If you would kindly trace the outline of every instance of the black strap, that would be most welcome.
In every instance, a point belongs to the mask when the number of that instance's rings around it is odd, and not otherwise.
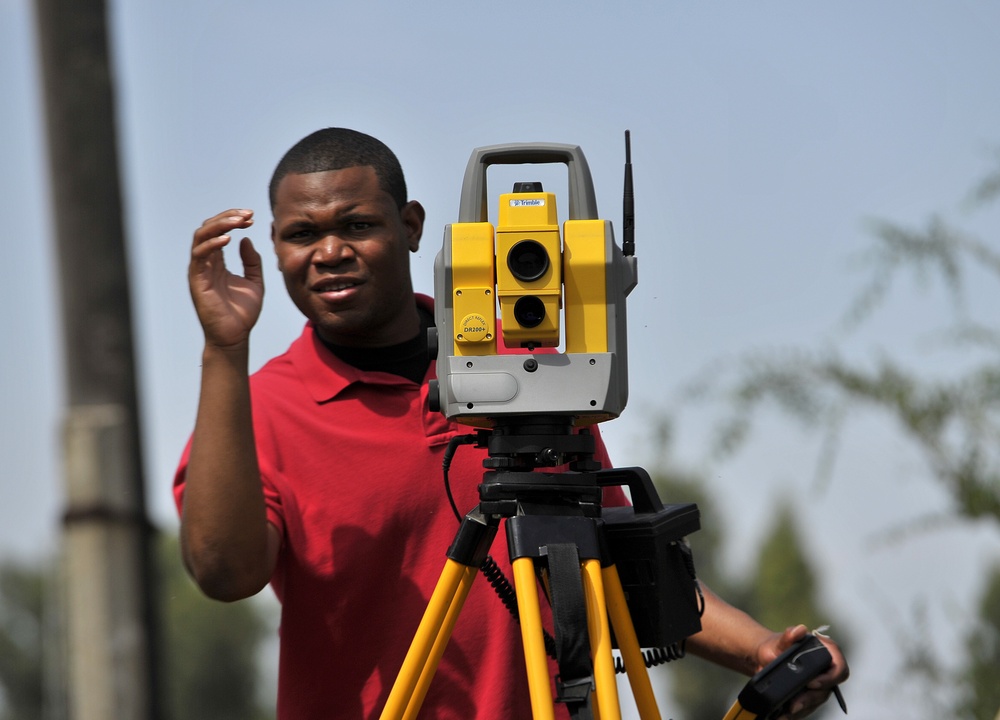
[[[559,674],[556,680],[557,701],[565,703],[572,717],[587,720],[591,719],[590,699],[594,681],[586,613],[586,603],[581,576],[581,567],[576,544],[555,544],[547,546],[548,565]]]

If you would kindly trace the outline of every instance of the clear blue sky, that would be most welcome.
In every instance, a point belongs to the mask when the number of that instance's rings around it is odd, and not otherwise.
[[[622,465],[649,463],[658,456],[645,429],[659,413],[673,410],[677,389],[712,361],[758,348],[814,346],[828,339],[860,278],[848,261],[869,242],[864,220],[878,216],[918,227],[936,210],[996,240],[997,215],[964,215],[963,194],[986,170],[1000,139],[1000,4],[994,2],[690,3],[406,3],[200,2],[128,3],[111,1],[126,220],[133,275],[149,497],[156,522],[172,529],[169,480],[194,416],[201,336],[188,300],[185,274],[191,230],[203,219],[227,207],[251,207],[266,217],[266,182],[277,159],[291,143],[320,126],[347,125],[372,133],[398,151],[413,195],[429,210],[423,247],[413,263],[418,289],[431,292],[431,264],[445,224],[456,219],[462,173],[472,148],[492,143],[539,140],[579,144],[590,162],[602,215],[619,220],[624,129],[632,129],[641,282],[630,302],[632,402],[624,417],[603,427],[613,456]],[[1000,557],[995,529],[948,530],[901,545],[873,549],[871,538],[881,527],[934,512],[945,502],[892,428],[864,415],[850,428],[832,486],[819,493],[811,483],[816,440],[771,417],[742,456],[710,471],[738,566],[780,497],[796,502],[838,616],[848,619],[859,647],[848,693],[853,718],[880,718],[894,696],[889,684],[895,658],[883,625],[909,617],[915,602],[926,599],[935,633],[946,647],[955,643],[982,565]],[[6,239],[0,273],[0,352],[2,492],[0,554],[29,555],[56,547],[60,503],[59,434],[63,383],[54,249],[32,15],[28,0],[0,0],[0,183]],[[888,350],[937,368],[918,335],[941,302],[903,284],[897,301],[849,345],[859,358]],[[270,262],[267,301],[254,341],[254,365],[287,346],[302,324]],[[684,413],[674,456],[693,466],[703,462],[709,416]],[[267,223],[259,221],[251,236],[267,252]],[[996,308],[996,297],[982,295],[977,310]]]

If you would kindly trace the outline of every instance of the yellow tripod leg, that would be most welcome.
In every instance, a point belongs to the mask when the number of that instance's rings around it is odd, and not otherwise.
[[[532,558],[525,557],[514,560],[512,565],[519,612],[533,720],[554,720],[554,707],[544,643],[539,601]]]
[[[448,558],[428,604],[381,715],[381,720],[399,720],[407,710],[417,686],[426,668],[433,649],[440,636],[445,620],[451,613],[454,603],[458,602],[460,608],[471,585],[471,581],[462,584],[469,568]],[[460,599],[455,598],[461,587],[463,593]],[[419,707],[413,710],[414,716]]]
[[[454,596],[427,660],[403,716],[403,720],[414,720],[418,714],[446,647],[465,600],[477,575],[477,568],[464,566],[465,573],[460,580],[459,588]]]
[[[723,720],[756,720],[757,714],[743,708],[738,701],[729,709],[729,710]]]
[[[620,708],[612,652],[612,644],[608,620],[608,614],[599,560],[593,559],[582,562],[583,584],[587,607],[587,617],[595,684],[595,717],[599,717],[603,720],[620,720]]]
[[[624,591],[616,567],[612,565],[602,570],[606,600],[609,613],[625,666],[626,672],[641,720],[660,720],[660,715],[645,663],[626,602]]]

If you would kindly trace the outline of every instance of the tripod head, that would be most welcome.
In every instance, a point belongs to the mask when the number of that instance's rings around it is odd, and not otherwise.
[[[480,508],[484,513],[507,517],[523,514],[527,505],[535,512],[576,513],[593,518],[600,517],[602,494],[596,474],[601,464],[594,460],[595,438],[587,431],[575,431],[569,416],[537,416],[501,417],[489,433],[484,433],[488,456],[483,462],[485,471],[480,487]],[[568,465],[568,472],[548,472],[547,468],[555,468]]]

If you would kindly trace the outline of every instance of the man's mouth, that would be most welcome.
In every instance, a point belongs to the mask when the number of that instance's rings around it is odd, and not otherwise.
[[[345,281],[341,282],[327,283],[315,287],[315,290],[320,293],[331,292],[337,292],[342,291],[357,285],[357,282]]]
[[[340,279],[322,282],[319,282],[313,285],[312,291],[327,300],[337,300],[346,298],[353,294],[354,290],[362,284],[360,281],[347,279]]]

